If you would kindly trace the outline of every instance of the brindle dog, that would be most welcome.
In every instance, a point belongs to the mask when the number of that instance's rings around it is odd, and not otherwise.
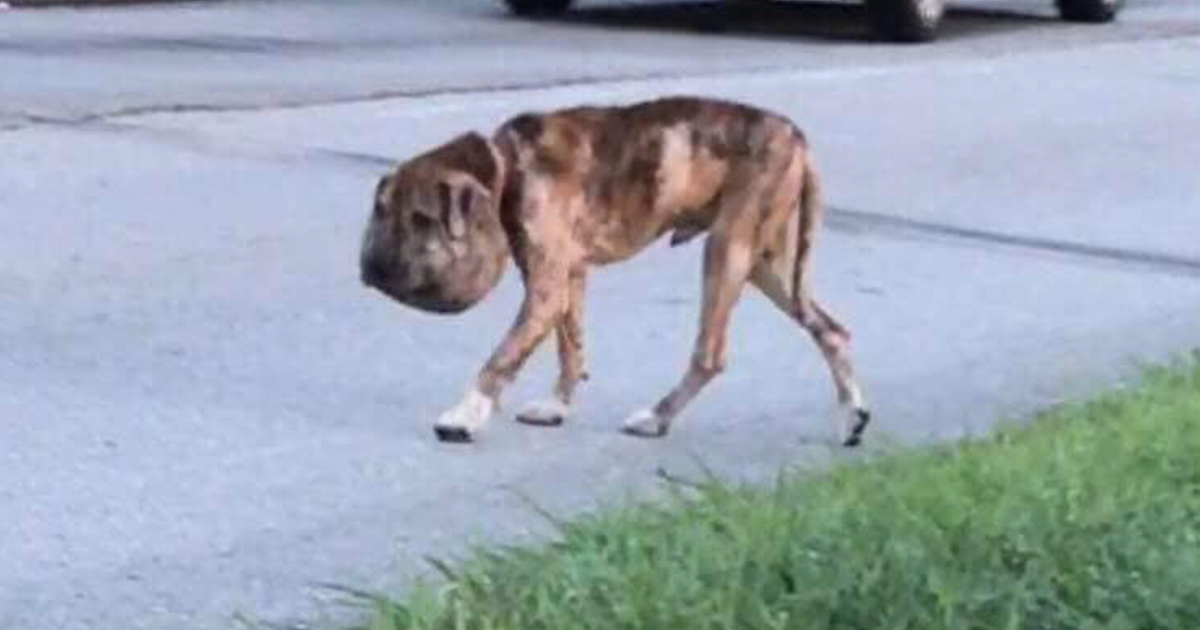
[[[788,118],[740,103],[688,97],[671,97],[619,107],[582,107],[518,116],[503,123],[489,140],[473,131],[408,160],[380,179],[361,251],[362,282],[407,305],[430,312],[457,313],[476,304],[499,282],[511,254],[522,275],[526,294],[515,323],[479,373],[467,396],[437,420],[435,433],[443,441],[470,441],[492,415],[502,390],[542,340],[556,333],[560,371],[552,399],[521,409],[517,420],[536,425],[558,425],[566,418],[578,383],[585,378],[582,321],[588,268],[629,259],[668,231],[675,246],[708,232],[703,255],[703,293],[699,332],[691,362],[681,381],[653,407],[633,413],[624,423],[626,433],[647,437],[664,436],[679,413],[725,365],[726,334],[731,311],[747,281],[812,335],[830,368],[842,412],[841,439],[846,446],[858,445],[870,418],[852,369],[849,331],[812,298],[808,262],[821,215],[817,174],[804,135]]]

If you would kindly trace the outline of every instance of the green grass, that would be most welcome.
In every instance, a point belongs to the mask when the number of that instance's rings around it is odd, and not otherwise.
[[[1200,360],[1150,370],[1138,386],[1047,412],[1025,427],[1010,426],[978,441],[888,453],[861,464],[841,464],[823,472],[788,474],[769,487],[733,487],[712,482],[695,487],[676,486],[673,499],[656,505],[636,505],[559,525],[559,539],[542,547],[479,551],[455,567],[441,566],[443,579],[419,584],[401,602],[372,597],[368,629],[565,629],[579,628],[698,629],[1014,629],[1200,630]]]

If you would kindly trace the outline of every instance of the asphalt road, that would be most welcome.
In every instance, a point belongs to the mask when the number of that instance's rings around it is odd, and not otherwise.
[[[1105,27],[1069,26],[1054,20],[1048,2],[960,2],[935,46],[890,46],[869,41],[855,5],[596,5],[567,20],[533,23],[508,20],[489,2],[279,1],[0,12],[0,629],[227,629],[235,612],[287,624],[345,617],[320,582],[395,590],[423,568],[423,554],[454,555],[476,540],[522,540],[546,531],[525,500],[569,513],[655,489],[657,468],[693,475],[697,459],[734,479],[763,479],[786,463],[817,464],[845,454],[828,446],[831,387],[814,347],[757,296],[736,311],[729,371],[690,408],[683,426],[663,442],[637,441],[616,431],[625,413],[657,398],[679,376],[691,349],[699,291],[697,246],[652,251],[594,278],[587,317],[590,372],[574,422],[559,430],[536,430],[499,418],[477,445],[436,445],[429,424],[458,397],[513,315],[520,295],[515,273],[479,308],[455,319],[413,313],[360,288],[355,259],[373,182],[387,159],[409,155],[469,127],[486,130],[520,110],[684,92],[741,98],[794,116],[814,143],[833,211],[816,255],[817,292],[854,330],[859,369],[878,418],[869,440],[916,442],[977,435],[997,421],[1122,380],[1137,364],[1200,345],[1200,1],[1133,0],[1120,23]],[[543,351],[505,397],[505,413],[550,387],[554,353]]]

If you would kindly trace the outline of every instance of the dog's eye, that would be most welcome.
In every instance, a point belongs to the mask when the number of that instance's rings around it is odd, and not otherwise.
[[[469,215],[473,207],[473,201],[474,193],[470,186],[465,186],[460,194],[459,205],[460,211],[465,215]]]
[[[429,231],[435,227],[435,220],[426,214],[412,214],[412,224],[414,231],[422,233]]]

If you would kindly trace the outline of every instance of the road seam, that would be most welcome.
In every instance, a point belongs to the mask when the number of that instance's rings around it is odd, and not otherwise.
[[[1026,253],[1047,254],[1077,262],[1098,263],[1125,269],[1200,279],[1200,258],[1111,246],[1095,245],[1074,241],[985,230],[842,207],[831,204],[827,206],[827,225],[833,231],[849,235],[869,234],[895,239],[947,242],[968,245],[987,245]],[[351,167],[377,174],[397,164],[396,158],[371,153],[312,146],[289,149],[261,143],[230,142],[176,129],[151,127],[125,122],[95,122],[74,124],[82,130],[103,133],[135,134],[147,140],[170,145],[182,150],[292,163],[316,160],[340,168]]]
[[[664,81],[717,80],[728,78],[755,79],[768,78],[801,82],[855,79],[913,72],[927,73],[931,70],[956,71],[972,74],[992,72],[994,57],[970,57],[937,62],[916,60],[828,69],[797,67],[793,65],[760,65],[714,71],[696,70],[669,70],[601,76],[590,75],[544,80],[520,80],[492,85],[455,85],[410,89],[391,89],[324,98],[252,103],[175,103],[129,106],[71,116],[57,116],[10,110],[4,114],[16,120],[0,124],[0,133],[42,126],[72,126],[166,114],[271,112],[401,100],[412,101],[441,97],[508,94],[529,94],[581,87],[627,87]],[[1200,45],[1200,39],[1193,33],[1155,37],[1154,42],[1176,45]],[[1061,49],[1007,53],[998,60],[1077,52],[1078,48],[1066,47]],[[1099,43],[1088,46],[1089,50],[1124,48],[1146,43],[1143,38]]]
[[[1081,261],[1099,262],[1171,275],[1200,278],[1200,259],[1163,253],[1083,243],[1046,237],[1021,235],[963,227],[872,212],[829,207],[829,228],[844,233],[871,233],[894,238],[948,241],[977,244],[981,243],[1017,250],[1062,256]]]

